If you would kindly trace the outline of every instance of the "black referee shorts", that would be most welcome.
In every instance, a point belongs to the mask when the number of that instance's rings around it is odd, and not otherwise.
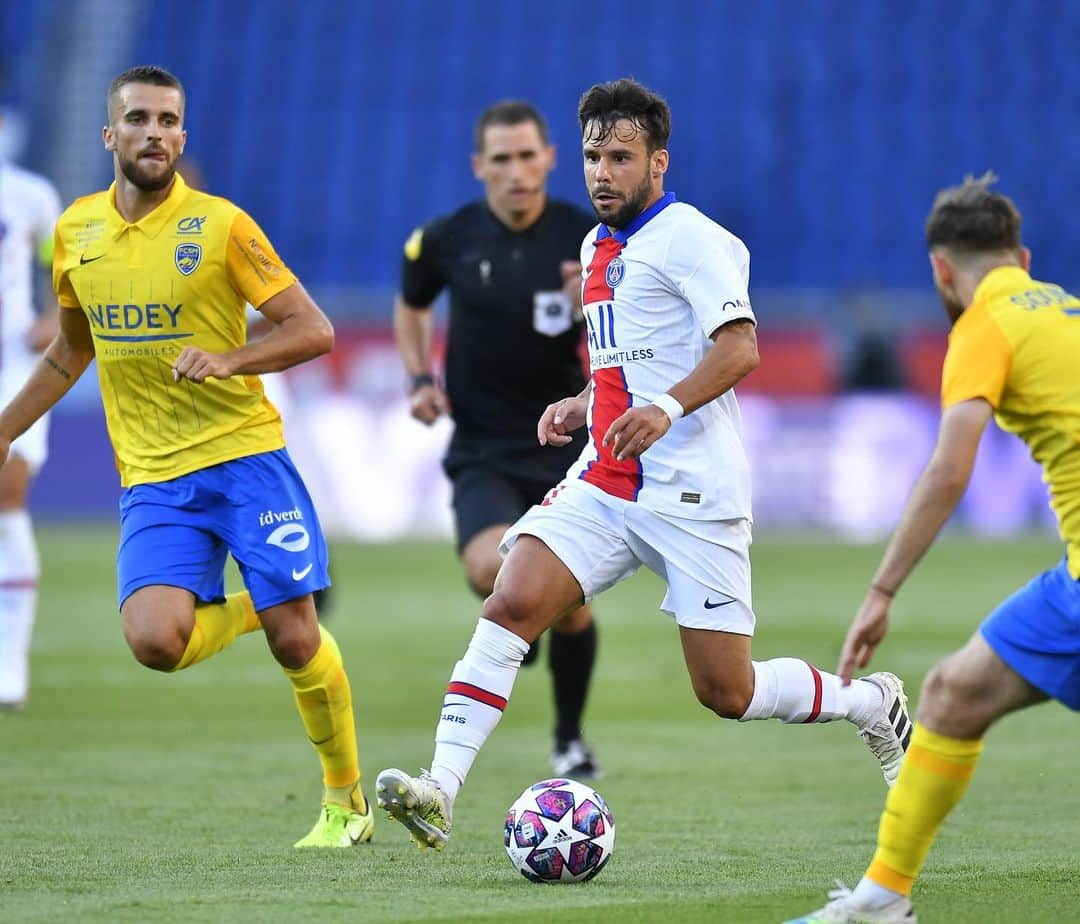
[[[558,483],[562,475],[535,477],[518,476],[479,462],[456,468],[452,476],[453,502],[457,540],[457,550],[460,555],[471,539],[481,532],[495,525],[512,524],[532,506],[541,502],[548,491]]]

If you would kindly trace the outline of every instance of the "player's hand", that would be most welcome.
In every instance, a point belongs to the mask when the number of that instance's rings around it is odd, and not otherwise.
[[[537,437],[541,446],[550,445],[559,447],[567,445],[573,440],[569,433],[585,425],[588,405],[588,397],[572,396],[561,400],[548,406],[537,423]]]
[[[440,417],[449,413],[449,403],[445,392],[436,384],[426,384],[419,387],[410,395],[410,414],[416,419],[427,425],[431,425]]]
[[[668,432],[672,423],[666,412],[657,406],[651,404],[628,410],[612,423],[602,441],[604,446],[612,445],[616,461],[637,458]]]
[[[576,261],[561,261],[560,270],[563,282],[563,290],[570,299],[574,318],[579,319],[583,317],[582,300],[582,265]]]
[[[845,686],[850,683],[854,670],[865,668],[870,661],[876,648],[885,637],[888,627],[889,609],[892,599],[879,591],[870,589],[863,601],[854,619],[845,639],[837,670]]]
[[[184,378],[196,383],[203,383],[207,378],[227,379],[234,373],[227,355],[208,352],[194,347],[186,347],[171,367],[175,383]]]

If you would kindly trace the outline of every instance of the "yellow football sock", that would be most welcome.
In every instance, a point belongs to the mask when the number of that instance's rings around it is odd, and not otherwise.
[[[297,705],[308,735],[317,752],[323,768],[324,785],[326,789],[325,800],[355,807],[364,811],[363,797],[356,788],[360,775],[356,735],[349,684],[337,643],[326,629],[320,625],[321,645],[313,657],[302,669],[284,669],[293,685]]]
[[[195,608],[195,623],[185,651],[173,671],[181,670],[215,655],[232,643],[238,635],[258,630],[261,626],[249,593],[245,592],[228,595],[223,603],[200,605]]]
[[[873,882],[904,895],[909,895],[940,825],[962,797],[972,777],[983,746],[983,740],[962,740],[936,734],[917,722],[897,782],[889,792],[880,822],[877,850],[865,876]]]

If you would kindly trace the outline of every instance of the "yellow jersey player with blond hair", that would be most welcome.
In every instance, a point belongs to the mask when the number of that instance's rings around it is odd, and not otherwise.
[[[839,889],[826,906],[789,924],[888,922],[917,923],[909,896],[940,826],[964,794],[973,775],[988,728],[1003,715],[1052,699],[1080,712],[1080,374],[1080,299],[1054,284],[1029,276],[1031,254],[1020,241],[1020,214],[1010,199],[989,189],[995,178],[990,174],[940,192],[927,221],[927,235],[933,276],[952,326],[943,372],[941,425],[934,453],[916,486],[844,643],[839,672],[846,679],[866,664],[886,633],[891,600],[944,525],[966,489],[980,438],[992,415],[1001,427],[1023,439],[1042,468],[1065,547],[1063,559],[1001,603],[963,647],[933,668],[925,679],[908,753],[880,820],[877,851],[855,890]]]
[[[330,351],[334,336],[331,324],[275,252],[255,222],[232,202],[189,189],[175,169],[186,140],[183,89],[176,77],[157,67],[135,67],[119,75],[109,87],[104,146],[113,156],[115,181],[109,189],[78,200],[62,214],[56,227],[53,278],[61,310],[59,332],[20,392],[0,413],[0,464],[14,441],[63,396],[96,357],[106,420],[123,486],[117,593],[125,637],[139,663],[162,672],[185,669],[220,652],[243,633],[261,630],[293,687],[301,718],[322,765],[325,796],[316,826],[296,847],[345,847],[371,839],[374,814],[362,795],[350,686],[335,639],[318,624],[311,594],[329,584],[327,547],[311,499],[285,448],[280,415],[264,396],[258,374],[285,369]],[[250,303],[275,325],[269,336],[247,344],[245,304]],[[239,567],[246,591],[225,595],[223,568],[230,553]]]

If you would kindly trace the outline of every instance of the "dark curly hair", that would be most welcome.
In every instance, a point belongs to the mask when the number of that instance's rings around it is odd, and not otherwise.
[[[646,134],[647,148],[650,153],[667,146],[671,130],[671,112],[666,100],[633,79],[625,78],[595,85],[585,92],[579,102],[578,115],[583,137],[588,127],[589,135],[586,140],[595,143],[603,143],[613,135],[616,123],[621,120],[629,120],[637,130]]]

